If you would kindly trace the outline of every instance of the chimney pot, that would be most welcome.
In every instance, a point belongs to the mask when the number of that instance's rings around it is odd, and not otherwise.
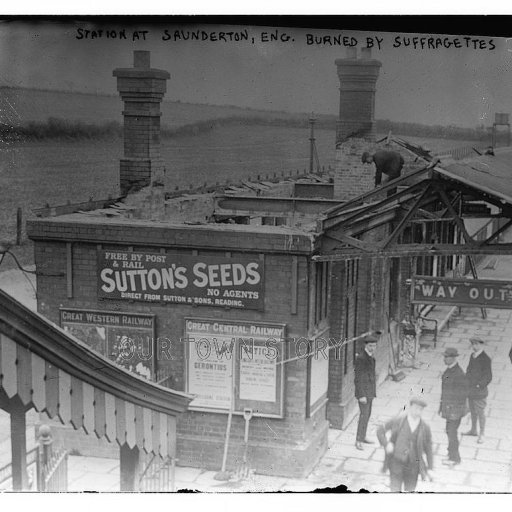
[[[349,59],[357,59],[357,47],[353,46],[355,47],[347,47],[346,52],[346,58]]]
[[[361,49],[361,59],[365,59],[366,60],[371,59],[371,49],[367,47]]]
[[[134,51],[134,68],[137,68],[150,69],[150,52],[148,51]]]

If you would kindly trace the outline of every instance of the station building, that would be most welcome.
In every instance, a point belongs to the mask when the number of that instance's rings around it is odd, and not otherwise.
[[[328,427],[344,428],[356,409],[353,385],[355,357],[364,334],[377,331],[384,333],[376,355],[379,380],[388,376],[389,339],[386,335],[389,318],[403,318],[410,310],[410,292],[403,284],[421,259],[409,253],[387,258],[377,257],[372,247],[391,247],[404,225],[403,205],[423,206],[422,182],[431,179],[435,163],[420,149],[396,139],[376,142],[374,112],[376,84],[381,64],[365,48],[359,57],[353,52],[336,62],[340,85],[340,112],[336,138],[336,169],[317,175],[309,174],[231,186],[172,192],[164,184],[172,179],[172,161],[165,166],[160,155],[160,103],[166,91],[167,72],[150,68],[149,52],[134,52],[134,66],[113,71],[124,106],[124,156],[120,163],[120,197],[97,202],[43,209],[27,226],[29,237],[35,242],[38,312],[118,363],[147,378],[195,396],[187,411],[177,419],[177,457],[180,465],[216,469],[236,469],[244,459],[258,473],[301,477],[307,475],[327,449]],[[372,151],[387,144],[404,155],[404,176],[411,180],[388,197],[388,187],[374,191],[374,170],[361,162],[362,151]],[[459,262],[447,257],[437,267],[452,270]],[[426,228],[419,227],[420,235],[409,232],[412,241],[420,243]],[[78,439],[63,431],[63,442],[81,444]],[[456,227],[443,230],[444,240],[453,239]],[[228,451],[224,452],[227,429],[229,433]]]

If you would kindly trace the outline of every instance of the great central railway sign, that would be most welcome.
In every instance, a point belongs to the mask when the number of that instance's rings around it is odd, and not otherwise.
[[[414,276],[411,285],[411,302],[423,304],[450,304],[460,306],[467,306],[512,309],[512,282],[499,280],[483,280],[444,278],[425,276]]]

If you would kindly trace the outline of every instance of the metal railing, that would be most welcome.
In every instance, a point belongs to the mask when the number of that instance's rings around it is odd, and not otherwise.
[[[12,479],[12,463],[10,462],[0,468],[0,490],[5,489],[9,489],[11,485],[9,481]],[[27,472],[30,476],[32,474],[31,467],[37,465],[37,461],[38,451],[39,447],[37,446],[26,453],[26,460]],[[29,488],[33,484],[29,476]]]
[[[68,489],[68,458],[69,452],[63,448],[62,450],[52,453],[46,462],[44,460],[44,454],[39,458],[38,469],[38,491],[43,492],[66,492]]]
[[[139,492],[174,492],[175,488],[175,467],[176,459],[168,457],[164,459],[158,456],[153,455],[142,472],[139,478]]]

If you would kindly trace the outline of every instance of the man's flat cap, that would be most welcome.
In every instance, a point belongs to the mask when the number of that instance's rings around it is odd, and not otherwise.
[[[425,406],[426,408],[427,404],[421,397],[419,397],[415,396],[417,397],[413,397],[410,399],[410,403],[411,405],[415,404],[420,406],[424,408]]]
[[[469,340],[472,344],[476,343],[483,344],[486,342],[481,338],[476,336],[469,338]]]
[[[378,341],[378,337],[374,335],[368,335],[364,338],[364,342],[365,344],[370,343],[377,343]]]
[[[459,354],[457,349],[452,347],[448,347],[443,354],[446,357],[457,357]]]

